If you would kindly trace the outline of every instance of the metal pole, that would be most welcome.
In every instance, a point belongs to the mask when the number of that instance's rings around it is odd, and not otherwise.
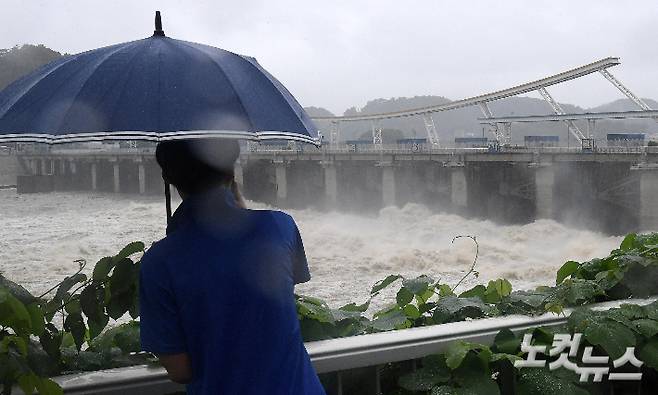
[[[165,194],[166,211],[167,219],[167,224],[169,224],[172,216],[171,203],[171,193],[170,184],[166,181],[164,182]]]

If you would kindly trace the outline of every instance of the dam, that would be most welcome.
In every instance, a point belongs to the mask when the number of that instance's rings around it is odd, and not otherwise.
[[[236,178],[246,198],[284,208],[336,209],[364,213],[375,213],[383,207],[419,203],[434,210],[509,224],[521,224],[544,218],[581,226],[611,234],[658,229],[658,147],[608,147],[585,150],[578,148],[544,147],[473,148],[387,147],[376,149],[333,146],[318,148],[311,146],[272,147],[250,144],[244,148],[236,168]],[[53,149],[37,152],[15,152],[2,158],[14,168],[18,193],[58,191],[95,191],[126,194],[162,194],[163,185],[153,148],[146,148],[88,149]]]

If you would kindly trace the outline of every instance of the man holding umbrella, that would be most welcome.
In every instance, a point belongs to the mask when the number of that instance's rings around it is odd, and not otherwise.
[[[0,143],[9,142],[53,144],[98,141],[138,140],[158,142],[156,158],[162,169],[168,208],[170,182],[179,192],[184,201],[168,221],[167,236],[148,250],[142,260],[140,288],[142,348],[157,354],[174,381],[187,383],[188,394],[325,394],[303,345],[295,309],[294,285],[310,278],[300,235],[292,218],[281,212],[245,210],[233,179],[233,165],[240,152],[236,139],[267,140],[294,140],[318,145],[321,140],[317,128],[287,89],[252,58],[202,44],[166,38],[158,11],[153,36],[63,57],[14,82],[0,93]]]
[[[248,210],[243,207],[233,178],[233,165],[240,151],[236,140],[217,139],[166,141],[157,146],[156,156],[166,181],[175,186],[184,200],[168,224],[166,238],[152,246],[142,259],[140,290],[142,348],[158,355],[173,381],[188,384],[188,394],[325,394],[303,345],[293,294],[294,285],[310,279],[302,241],[293,219],[282,211]]]

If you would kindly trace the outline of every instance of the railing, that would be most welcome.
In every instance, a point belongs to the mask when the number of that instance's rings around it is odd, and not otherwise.
[[[551,313],[533,317],[516,315],[460,322],[329,340],[306,343],[306,347],[316,370],[321,376],[336,375],[328,391],[328,395],[343,395],[342,375],[347,371],[364,368],[370,369],[371,376],[370,385],[364,385],[360,394],[367,395],[380,393],[379,382],[379,366],[393,362],[412,361],[434,353],[444,352],[449,344],[457,340],[463,340],[485,344],[491,344],[496,334],[502,329],[506,328],[518,333],[536,327],[558,326],[565,323],[572,310],[568,308],[563,315],[556,315]],[[163,367],[138,366],[56,377],[55,379],[64,389],[66,394],[77,395],[147,395],[164,394],[184,391],[184,387],[168,380]],[[623,303],[647,304],[653,302],[655,298],[650,299],[626,300],[595,304],[587,307],[599,310],[606,310],[618,306]],[[21,393],[17,388],[16,393]]]
[[[436,148],[426,144],[420,144],[415,146],[391,144],[379,146],[370,144],[358,145],[346,145],[327,146],[319,148],[302,145],[292,146],[256,146],[250,149],[248,153],[263,153],[280,154],[303,153],[350,154],[412,154],[416,153],[442,155],[451,154],[506,154],[510,153],[529,154],[589,154],[593,153],[602,154],[629,154],[640,155],[646,153],[658,153],[658,147],[650,146],[622,146],[598,147],[588,150],[578,147],[529,147],[520,145],[516,146],[488,147],[446,147]]]
[[[586,150],[580,147],[532,147],[520,145],[513,146],[487,147],[443,147],[437,148],[427,144],[410,145],[406,144],[387,144],[379,146],[368,144],[359,145],[349,144],[318,147],[302,144],[287,146],[252,145],[243,153],[247,156],[251,153],[270,154],[398,154],[458,155],[463,154],[507,154],[511,153],[526,154],[593,154],[630,154],[634,155],[651,154],[658,154],[658,146],[598,146],[591,150]],[[75,156],[92,155],[97,156],[120,155],[154,155],[155,148],[146,148],[66,149],[57,148],[42,152],[24,152],[0,150],[0,155],[17,154],[31,156]]]

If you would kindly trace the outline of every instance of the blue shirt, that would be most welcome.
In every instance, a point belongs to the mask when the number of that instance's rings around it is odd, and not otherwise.
[[[312,395],[325,393],[312,366],[302,340],[294,299],[294,284],[307,281],[310,277],[301,238],[294,220],[288,215],[278,211],[241,209],[236,206],[232,193],[226,188],[215,188],[208,192],[186,198],[173,216],[164,239],[154,244],[146,253],[141,262],[140,297],[141,349],[157,354],[189,353],[194,378],[187,388],[188,394],[259,394]]]

